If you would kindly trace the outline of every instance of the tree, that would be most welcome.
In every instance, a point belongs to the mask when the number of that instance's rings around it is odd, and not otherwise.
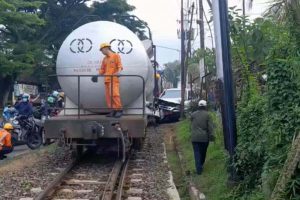
[[[136,8],[127,3],[126,1],[114,0],[109,0],[102,2],[94,2],[89,8],[86,3],[92,0],[67,0],[69,1],[61,0],[45,0],[46,2],[41,8],[41,16],[45,19],[47,23],[45,27],[41,31],[40,42],[48,44],[49,48],[54,49],[57,51],[64,40],[70,32],[75,29],[79,26],[92,21],[99,20],[103,20],[112,21],[117,20],[118,23],[123,24],[129,28],[134,32],[141,32],[143,25],[133,20],[125,20],[120,16],[129,15],[126,13],[132,11]],[[83,18],[86,16],[90,16],[91,17]]]
[[[201,59],[204,59],[205,63],[205,65],[207,68],[207,73],[212,73],[213,77],[214,76],[216,75],[215,58],[215,54],[213,49],[205,48],[207,49],[198,49],[195,51],[194,51],[190,62],[196,64],[198,64]]]
[[[66,37],[74,28],[75,23],[81,18],[86,15],[91,14],[91,10],[85,3],[91,0],[67,0],[69,1],[61,0],[44,0],[45,2],[41,8],[41,17],[46,20],[46,25],[40,31],[39,41],[47,45],[51,48],[57,50],[60,46]]]
[[[299,47],[296,41],[299,39],[297,35],[294,31],[298,32],[298,26],[291,26],[296,18],[288,18],[281,22],[272,16],[251,21],[245,16],[240,16],[237,11],[232,11],[230,15],[230,25],[232,56],[237,93],[240,98],[237,101],[237,114],[238,144],[236,150],[235,166],[238,175],[241,181],[232,193],[229,199],[255,199],[251,197],[264,196],[267,200],[273,189],[293,139],[300,129],[299,90]],[[299,171],[295,170],[291,183],[284,186],[288,190],[286,194],[280,194],[283,199],[296,199],[299,195],[299,189],[300,175]],[[292,9],[288,11],[287,16],[294,16]],[[266,75],[267,79],[261,81],[262,74]]]
[[[82,25],[89,22],[99,20],[104,20],[113,21],[116,17],[127,14],[127,12],[131,11],[136,8],[129,5],[126,1],[112,0],[108,0],[101,3],[99,2],[94,2],[89,8],[86,3],[92,0],[44,0],[45,4],[42,5],[41,10],[41,17],[46,20],[46,25],[39,30],[40,34],[38,38],[39,42],[45,45],[47,52],[52,58],[52,62],[48,62],[48,70],[54,73],[55,67],[55,60],[59,49],[61,45],[65,39],[73,30]],[[133,30],[138,29],[142,27],[142,25],[137,23],[128,23],[124,25],[128,25],[130,24]],[[120,19],[118,22],[122,24],[123,20]],[[53,80],[52,83],[54,83],[57,81]],[[40,77],[45,79],[45,76]]]
[[[270,17],[274,19],[278,22],[282,24],[284,24],[289,28],[291,33],[294,36],[296,44],[300,47],[300,32],[299,28],[300,24],[300,4],[299,0],[275,0],[271,5],[268,10],[265,14],[266,17]]]
[[[10,0],[0,0],[0,28],[0,88],[2,92],[0,94],[0,104],[3,104],[14,82],[21,72],[23,77],[33,77],[41,83],[46,84],[49,82],[56,83],[56,80],[49,80],[48,74],[55,74],[55,63],[58,50],[65,39],[74,29],[83,24],[97,20],[107,20],[111,21],[116,20],[117,22],[129,27],[133,32],[138,32],[141,38],[145,38],[143,29],[144,25],[139,21],[129,18],[123,18],[122,16],[135,9],[124,0],[108,0],[101,3],[95,1],[90,8],[87,4],[93,0]],[[98,15],[91,18],[83,18],[83,16]]]
[[[177,88],[179,80],[180,72],[180,62],[178,61],[173,61],[175,62],[170,62],[165,64],[165,68],[163,72],[164,76],[168,82],[172,83],[174,88]]]
[[[144,39],[147,38],[144,31],[146,22],[137,20],[127,13],[132,11],[136,8],[135,7],[130,5],[125,1],[115,0],[108,0],[102,3],[96,2],[92,5],[93,9],[92,13],[93,15],[97,15],[99,16],[101,20],[114,21],[118,23],[122,24],[138,35],[140,39]]]
[[[41,58],[40,53],[42,50],[41,46],[36,43],[35,38],[37,33],[36,31],[39,27],[44,25],[44,21],[39,16],[39,7],[43,4],[39,1],[33,1],[26,2],[14,0],[10,1],[5,0],[1,0],[0,3],[0,43],[0,101],[2,105],[6,102],[11,86],[18,74],[36,66]]]

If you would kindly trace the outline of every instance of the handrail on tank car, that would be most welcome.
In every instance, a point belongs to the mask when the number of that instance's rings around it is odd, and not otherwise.
[[[128,109],[142,109],[142,114],[144,118],[145,114],[145,80],[142,76],[138,75],[121,75],[123,74],[118,75],[59,75],[55,74],[57,75],[51,75],[49,76],[62,77],[77,77],[77,82],[78,82],[77,86],[78,86],[77,90],[78,98],[78,103],[77,108],[64,108],[64,110],[69,109],[69,110],[76,109],[78,110],[77,117],[78,115],[78,119],[80,119],[81,100],[80,95],[80,81],[81,77],[95,77],[97,76],[97,78],[100,77],[109,77],[112,79],[110,80],[111,86],[111,104],[112,106],[113,90],[113,77],[136,77],[141,79],[143,84],[142,86],[143,90],[143,107],[131,108],[125,108]],[[87,107],[89,108],[82,108],[85,109],[107,109],[105,108],[91,108]],[[110,110],[113,110],[113,108],[110,108]]]

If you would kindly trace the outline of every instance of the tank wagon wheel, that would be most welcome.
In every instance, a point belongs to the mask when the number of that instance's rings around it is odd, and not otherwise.
[[[78,144],[77,142],[73,142],[71,146],[72,153],[71,153],[73,158],[77,158],[81,156],[82,156],[83,152],[83,146],[81,145],[76,145]]]
[[[81,156],[83,152],[83,146],[76,146],[76,151],[78,156]]]
[[[45,146],[50,145],[52,143],[54,143],[54,140],[48,139],[45,138],[45,130],[46,129],[42,128],[41,127],[40,134],[42,137],[44,147]]]
[[[144,138],[134,138],[133,141],[133,148],[137,150],[141,150],[143,145]]]
[[[127,151],[131,148],[132,144],[132,140],[129,138],[128,134],[128,130],[123,130],[123,134],[125,135],[124,139],[125,145],[126,152]]]
[[[148,116],[147,122],[147,126],[157,126],[159,124],[159,120],[160,120],[158,117],[154,116]]]

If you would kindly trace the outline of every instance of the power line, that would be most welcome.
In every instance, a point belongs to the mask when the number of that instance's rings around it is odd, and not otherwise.
[[[164,46],[156,45],[156,47],[157,47],[165,49],[173,50],[179,52],[181,52],[181,50],[177,49]]]

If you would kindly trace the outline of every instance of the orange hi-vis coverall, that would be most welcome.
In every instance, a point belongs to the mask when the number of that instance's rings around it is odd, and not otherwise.
[[[114,77],[106,76],[104,80],[105,86],[105,93],[106,101],[108,108],[112,108],[118,110],[122,109],[122,106],[120,98],[120,94],[119,89],[120,91],[119,83],[119,79],[118,77]],[[101,75],[114,75],[121,71],[123,69],[120,56],[116,53],[111,53],[103,59],[99,73]]]
[[[0,131],[0,143],[4,145],[2,146],[1,144],[0,147],[0,151],[4,148],[2,147],[7,147],[11,148],[12,147],[11,138],[11,134],[7,131],[3,129],[1,130]]]

